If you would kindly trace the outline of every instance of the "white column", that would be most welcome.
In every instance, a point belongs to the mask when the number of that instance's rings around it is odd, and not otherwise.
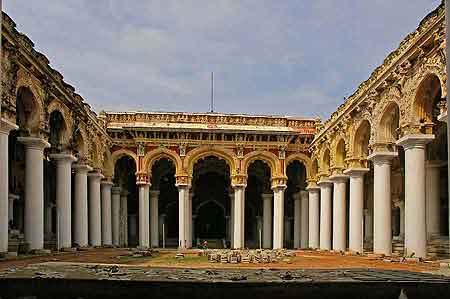
[[[244,236],[245,226],[244,228],[245,220],[245,186],[239,185],[234,187],[235,194],[234,199],[234,240],[233,245],[235,249],[245,248],[245,240]]]
[[[325,179],[318,182],[318,186],[320,187],[320,201],[321,199],[320,206],[320,242],[319,247],[323,250],[331,250],[331,228],[332,224],[331,222],[332,210],[331,208],[332,182]]]
[[[76,164],[72,166],[75,171],[74,186],[75,186],[74,195],[74,228],[73,226],[74,234],[74,243],[80,247],[84,247],[88,246],[88,194],[87,173],[93,169],[91,167],[84,164]]]
[[[158,220],[159,222],[158,211],[159,191],[155,190],[152,191],[150,191],[150,202],[151,224],[151,247],[156,248],[160,247],[159,246],[159,233],[158,229],[159,227]]]
[[[442,161],[427,161],[426,166],[426,217],[427,221],[426,223],[427,233],[429,237],[434,235],[437,236],[441,234],[440,227],[441,218],[440,209],[440,167],[443,166]]]
[[[361,253],[363,252],[364,234],[364,221],[363,217],[364,209],[364,174],[370,170],[366,168],[349,168],[344,173],[350,176],[350,196],[349,219],[349,250],[353,252]]]
[[[391,167],[392,159],[398,155],[394,152],[377,152],[370,155],[368,159],[373,161],[374,167],[374,198],[373,215],[374,219],[373,238],[374,236],[373,249],[374,253],[379,254],[383,254],[389,256],[392,254],[392,240],[391,205]]]
[[[180,185],[178,186],[179,196],[179,241],[178,245],[179,249],[185,249],[186,247],[186,221],[187,223],[186,214],[186,203],[187,195],[186,195],[189,191],[189,186],[185,185]]]
[[[135,214],[129,214],[128,219],[129,226],[128,224],[129,237],[133,242],[138,241],[138,232],[137,215]],[[129,240],[128,243],[130,243]]]
[[[148,204],[145,202],[148,201],[148,183],[142,183],[138,182],[139,200],[139,247],[144,248],[149,248],[149,238],[148,234],[149,230],[148,228],[149,224],[148,221],[149,217],[149,213]]]
[[[234,204],[234,192],[232,189],[230,192],[229,190],[230,206],[230,247],[233,248],[234,248],[234,209],[235,211]]]
[[[43,249],[44,243],[44,236],[43,232],[44,228],[44,189],[43,152],[45,148],[50,147],[49,143],[43,139],[32,137],[19,137],[18,142],[24,143],[25,149],[25,240],[29,245],[30,250],[38,249]]]
[[[54,204],[50,202],[44,202],[45,207],[44,208],[44,234],[45,238],[51,238],[52,234],[52,223],[53,219],[52,215]]]
[[[56,162],[56,202],[57,212],[56,216],[57,226],[57,231],[59,243],[60,248],[70,248],[72,245],[72,241],[71,237],[72,233],[71,223],[72,224],[71,214],[72,216],[71,208],[72,204],[71,199],[71,169],[72,163],[77,160],[72,154],[53,154],[49,157]]]
[[[300,246],[302,249],[308,248],[309,238],[309,221],[308,217],[309,211],[309,196],[308,191],[300,191],[301,203],[301,218],[300,216],[301,224]]]
[[[120,196],[121,192],[121,188],[116,186],[111,188],[111,192],[112,194],[111,198],[112,220],[112,242],[114,246],[120,246],[120,208],[121,200]]]
[[[404,148],[405,156],[405,245],[405,251],[408,256],[414,253],[414,257],[426,257],[427,250],[426,217],[426,199],[425,176],[426,173],[425,164],[426,144],[430,142],[434,139],[434,135],[409,135],[401,138],[396,143]]]
[[[301,247],[301,223],[303,219],[301,219],[301,211],[302,213],[301,206],[301,200],[300,193],[295,193],[294,195],[293,193],[294,205],[294,249],[297,249]]]
[[[346,241],[347,237],[346,226],[346,182],[348,178],[346,175],[336,174],[329,178],[333,183],[333,235],[333,239],[332,246],[333,250],[338,251],[346,251]]]
[[[287,187],[284,185],[281,185],[272,187],[274,194],[274,213],[273,244],[273,249],[279,249],[283,248],[283,230],[284,208],[284,191]]]
[[[126,190],[122,190],[120,200],[120,213],[121,225],[119,231],[119,242],[122,246],[127,247],[128,245],[128,196],[129,192]]]
[[[189,191],[186,195],[187,197],[185,202],[186,206],[185,213],[186,211],[186,225],[185,229],[186,243],[186,248],[191,248],[192,246],[192,227],[191,229],[192,221],[192,191]]]
[[[292,218],[290,217],[285,216],[284,219],[284,225],[283,229],[284,229],[283,243],[283,247],[287,247],[287,243],[288,241],[291,237],[291,222]],[[286,246],[285,244],[286,242]]]
[[[400,210],[400,235],[401,239],[404,239],[405,229],[405,200],[401,201],[399,206]]]
[[[9,155],[8,151],[9,147],[8,138],[10,130],[18,129],[16,125],[4,119],[1,119],[1,113],[0,115],[0,252],[8,252],[8,219],[12,219],[12,215],[8,215],[8,206],[9,202],[8,198],[9,194],[8,189],[9,189],[9,185],[8,181],[9,177]]]
[[[263,195],[262,193],[263,207],[263,248],[267,249],[272,248],[272,200],[273,194],[271,193],[264,193]]]
[[[314,249],[319,248],[319,241],[320,209],[319,207],[320,203],[320,188],[314,185],[312,185],[307,188],[309,195],[309,230],[308,247]]]
[[[88,174],[89,180],[89,242],[91,246],[101,246],[101,210],[100,187],[100,182],[103,177],[104,176],[97,172],[93,172]]]
[[[105,180],[101,182],[101,190],[102,204],[101,208],[102,220],[101,222],[102,224],[101,228],[102,232],[102,246],[112,246],[112,221],[111,198],[111,189],[113,184],[110,180]]]

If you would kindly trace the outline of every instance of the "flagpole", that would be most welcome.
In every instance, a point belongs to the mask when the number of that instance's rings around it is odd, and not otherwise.
[[[450,81],[448,78],[448,73],[450,69],[450,49],[449,45],[450,39],[448,32],[448,30],[450,23],[450,0],[445,0],[445,25],[447,34],[446,35],[446,75],[447,79],[446,81],[447,91],[450,91]],[[450,140],[450,115],[448,112],[448,94],[446,99],[447,105],[447,141]],[[447,178],[448,190],[450,190],[450,167],[446,167],[448,168],[448,176]],[[448,162],[450,159],[450,150],[447,149],[448,155]],[[450,220],[450,210],[449,208],[448,214],[449,220]],[[450,221],[449,222],[449,231],[450,229]],[[450,243],[450,238],[449,240],[449,245]]]

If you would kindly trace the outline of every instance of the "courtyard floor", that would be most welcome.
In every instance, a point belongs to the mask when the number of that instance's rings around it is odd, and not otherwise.
[[[191,250],[185,251],[183,260],[175,257],[177,250],[162,250],[152,255],[151,257],[134,255],[132,250],[126,249],[90,249],[90,250],[71,252],[57,253],[46,256],[18,256],[20,257],[0,261],[0,271],[11,267],[18,268],[34,264],[46,263],[47,262],[70,264],[74,263],[91,264],[99,264],[153,268],[181,268],[204,269],[277,269],[287,270],[292,269],[367,269],[400,270],[415,272],[442,272],[442,268],[438,262],[402,262],[397,258],[373,258],[365,256],[348,256],[335,253],[311,251],[296,251],[294,256],[284,258],[282,262],[253,264],[233,264],[209,263],[206,256],[199,256],[199,250]]]

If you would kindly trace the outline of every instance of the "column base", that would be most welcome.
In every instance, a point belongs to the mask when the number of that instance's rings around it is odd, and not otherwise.
[[[76,252],[77,250],[77,248],[75,247],[64,247],[66,248],[61,248],[60,251],[63,252]]]
[[[32,249],[34,250],[30,250],[28,253],[32,255],[49,255],[51,254],[51,250],[49,249]]]

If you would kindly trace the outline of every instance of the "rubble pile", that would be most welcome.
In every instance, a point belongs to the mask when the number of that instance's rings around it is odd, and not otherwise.
[[[208,262],[213,263],[221,263],[223,264],[228,263],[235,264],[239,263],[246,264],[255,263],[253,264],[264,263],[273,263],[285,261],[289,261],[289,257],[295,256],[295,252],[283,249],[275,250],[230,250],[218,249],[216,250],[205,250],[201,252],[202,255],[208,257]]]

